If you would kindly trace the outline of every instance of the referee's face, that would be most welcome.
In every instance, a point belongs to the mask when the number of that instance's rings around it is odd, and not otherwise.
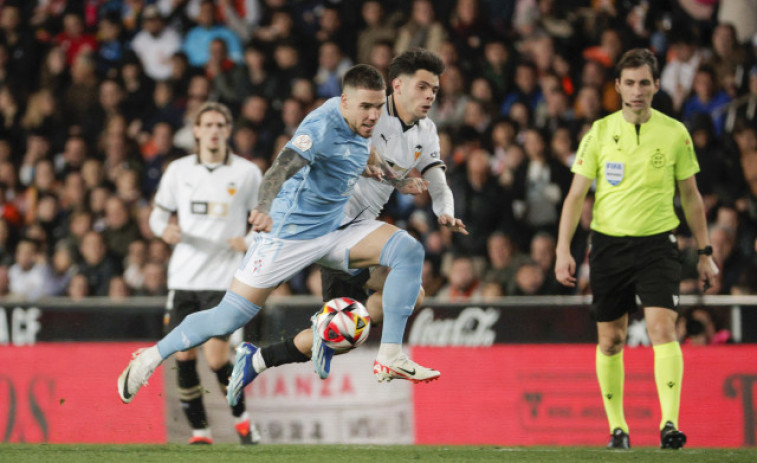
[[[620,76],[615,82],[615,87],[621,97],[623,104],[623,110],[630,110],[636,113],[641,113],[649,111],[654,94],[659,90],[659,80],[654,80],[651,70],[647,64],[636,68],[627,68],[622,70]]]

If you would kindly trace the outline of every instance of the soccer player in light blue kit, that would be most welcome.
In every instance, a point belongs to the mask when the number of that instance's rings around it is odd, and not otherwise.
[[[174,353],[200,345],[211,337],[231,333],[251,320],[257,313],[277,286],[311,263],[318,262],[350,236],[348,228],[340,227],[345,206],[360,175],[364,173],[379,175],[380,169],[374,165],[369,166],[370,138],[385,102],[384,81],[377,69],[367,65],[356,65],[344,75],[342,96],[331,99],[307,116],[264,177],[260,190],[258,204],[250,214],[249,221],[257,233],[223,300],[214,308],[192,314],[154,346],[139,350],[118,379],[118,393],[123,403],[129,403],[163,360]],[[346,266],[354,268],[383,265],[391,269],[387,278],[384,301],[384,333],[376,362],[385,366],[410,372],[418,381],[439,377],[439,372],[416,364],[402,352],[401,344],[407,319],[411,313],[420,289],[424,251],[422,245],[405,232],[394,227],[381,227],[374,230],[350,248]]]

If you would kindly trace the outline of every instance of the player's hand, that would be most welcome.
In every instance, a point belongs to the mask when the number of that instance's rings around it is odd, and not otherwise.
[[[178,224],[173,223],[169,223],[164,231],[161,236],[161,239],[165,242],[170,245],[175,245],[181,241],[181,230]]]
[[[378,165],[368,164],[362,174],[364,177],[373,178],[381,182],[383,178],[383,170]]]
[[[570,252],[558,252],[556,256],[555,271],[556,279],[563,285],[569,287],[575,287],[576,283],[575,273],[576,267],[576,262]]]
[[[405,194],[417,195],[423,193],[427,190],[429,183],[427,180],[421,178],[415,177],[408,177],[403,179],[397,184],[396,188],[400,193]]]
[[[249,213],[248,221],[252,226],[253,231],[260,232],[270,232],[272,228],[273,223],[272,219],[267,212],[254,209]]]
[[[697,268],[703,293],[707,291],[714,280],[720,272],[712,256],[701,255],[697,264]]]
[[[469,233],[466,228],[466,225],[459,219],[443,214],[438,219],[438,223],[442,226],[446,227],[451,231],[460,233],[464,235],[468,235]]]
[[[246,252],[248,247],[244,237],[240,236],[235,236],[237,237],[229,238],[227,241],[231,248],[236,251],[241,252]]]

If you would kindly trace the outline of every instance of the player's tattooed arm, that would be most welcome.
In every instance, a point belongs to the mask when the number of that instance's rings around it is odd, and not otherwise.
[[[296,174],[300,169],[308,164],[308,161],[295,151],[285,147],[279,154],[271,167],[264,176],[259,191],[259,199],[258,203],[255,207],[256,210],[268,213],[272,203],[285,181]]]

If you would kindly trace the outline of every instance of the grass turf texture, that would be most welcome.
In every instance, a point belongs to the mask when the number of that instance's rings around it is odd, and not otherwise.
[[[162,445],[64,445],[42,444],[0,444],[0,462],[34,462],[69,463],[136,461],[141,463],[178,461],[185,462],[221,462],[226,461],[289,462],[298,463],[309,462],[350,463],[392,461],[433,462],[487,462],[644,462],[685,463],[757,462],[757,448],[739,449],[714,449],[692,448],[675,451],[646,448],[634,448],[629,451],[613,451],[601,448],[573,447],[509,447],[487,446],[387,446],[365,445],[264,445],[249,447],[227,444],[208,446],[192,446],[176,444]]]

